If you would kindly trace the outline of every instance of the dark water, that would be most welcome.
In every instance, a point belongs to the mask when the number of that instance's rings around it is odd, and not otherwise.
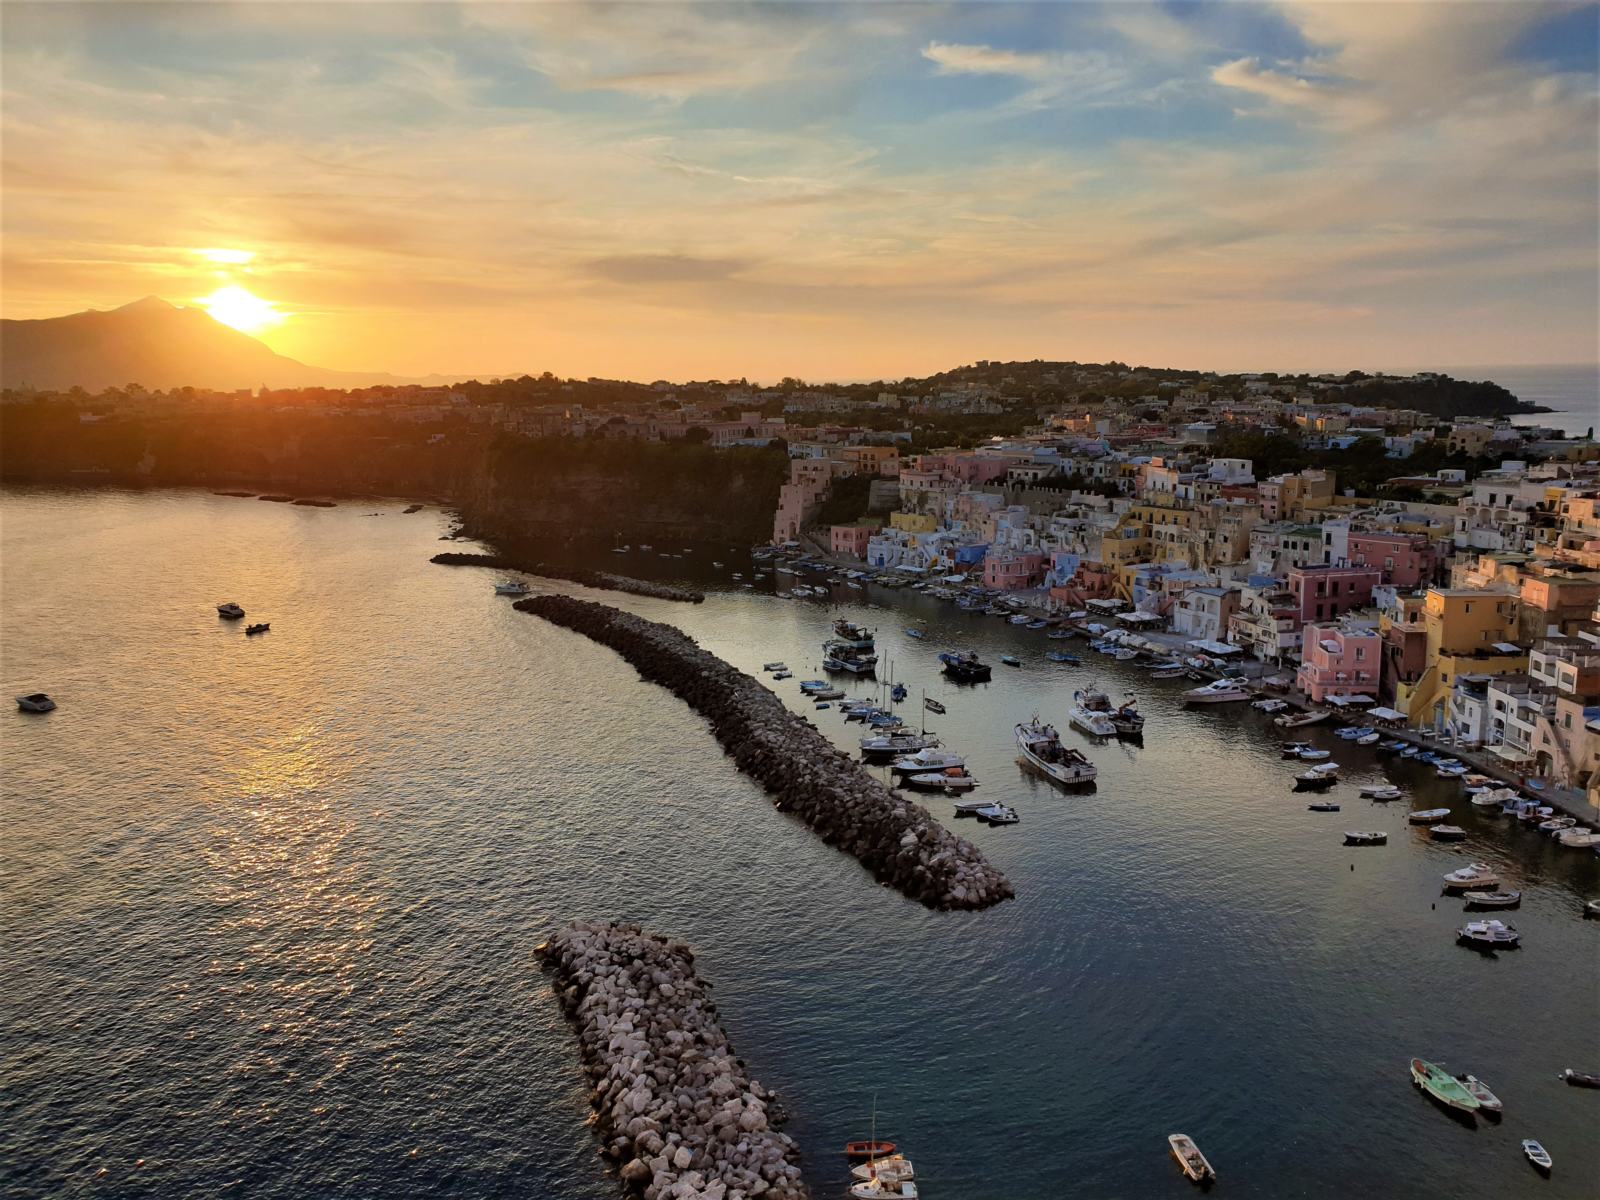
[[[1580,920],[1582,898],[1600,894],[1596,859],[1456,805],[1471,840],[1441,847],[1403,823],[1407,807],[1356,800],[1356,784],[1391,776],[1425,805],[1452,799],[1459,787],[1313,731],[1348,769],[1341,814],[1307,813],[1267,720],[1241,709],[1181,711],[1177,688],[1099,659],[1078,669],[1045,663],[1043,637],[901,593],[891,610],[854,591],[838,608],[731,588],[694,607],[609,595],[606,600],[676,624],[745,669],[776,658],[803,669],[838,612],[877,625],[898,676],[947,702],[938,730],[1021,825],[961,828],[1011,875],[1020,899],[984,914],[936,914],[905,901],[786,817],[730,767],[698,718],[598,645],[511,610],[482,571],[429,566],[444,519],[386,503],[311,510],[191,494],[4,495],[3,676],[10,693],[46,688],[62,706],[47,718],[4,717],[4,1184],[16,1196],[617,1196],[594,1154],[574,1048],[530,952],[554,923],[577,916],[634,918],[693,943],[734,1042],[757,1076],[787,1099],[818,1195],[842,1195],[835,1147],[864,1132],[875,1094],[879,1129],[914,1155],[929,1199],[1187,1196],[1164,1142],[1177,1129],[1200,1140],[1232,1197],[1593,1195],[1600,1096],[1555,1081],[1561,1067],[1600,1065],[1594,1020],[1600,923]],[[1037,709],[1062,723],[1071,688],[1094,676],[1113,693],[1137,684],[1150,719],[1145,747],[1089,747],[1102,772],[1097,792],[1071,797],[1026,778],[1015,765],[1010,726]],[[1524,891],[1524,950],[1490,959],[1453,945],[1460,903],[1439,896],[1439,875],[1481,857]],[[1481,1075],[1507,1102],[1504,1124],[1466,1129],[1410,1089],[1405,1060],[1417,1053]],[[940,683],[933,655],[948,643],[1026,658],[979,690]],[[250,641],[212,611],[233,598],[274,630]],[[1542,1138],[1558,1165],[1545,1183],[1517,1151],[1525,1136]],[[1388,828],[1388,848],[1345,849],[1342,829]],[[705,551],[647,569],[695,578]],[[831,711],[811,715],[845,745],[858,734]],[[902,636],[909,615],[928,617],[936,634],[921,644]]]

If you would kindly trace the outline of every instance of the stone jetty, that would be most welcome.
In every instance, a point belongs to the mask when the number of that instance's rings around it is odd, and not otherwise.
[[[455,566],[472,566],[521,571],[556,579],[562,579],[598,589],[619,591],[654,598],[700,604],[705,598],[703,593],[692,589],[582,568],[569,567],[540,562],[532,562],[497,554],[476,554],[446,552],[434,555],[430,561],[435,564]]]
[[[801,1177],[798,1146],[777,1129],[785,1115],[775,1097],[748,1075],[721,1028],[706,983],[697,978],[690,947],[627,924],[574,922],[538,948],[564,1012],[577,1029],[582,1061],[591,1083],[596,1129],[625,1186],[648,1200],[801,1200],[811,1195]]]
[[[980,909],[1015,896],[1011,884],[970,842],[947,831],[925,808],[883,784],[784,704],[758,681],[701,648],[681,630],[603,605],[566,596],[537,596],[516,602],[515,607],[576,631],[617,651],[647,679],[667,688],[708,719],[717,738],[739,766],[774,795],[777,809],[799,816],[828,843],[855,856],[876,878],[934,909]]]

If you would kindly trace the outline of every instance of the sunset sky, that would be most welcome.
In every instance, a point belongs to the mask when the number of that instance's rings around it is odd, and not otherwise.
[[[407,373],[524,371],[621,377],[877,378],[922,373],[979,358],[1070,358],[1233,369],[1318,369],[1595,360],[1597,319],[1597,7],[1524,3],[798,5],[4,4],[3,315],[30,318],[119,305],[148,294],[212,307],[286,354],[321,366]]]

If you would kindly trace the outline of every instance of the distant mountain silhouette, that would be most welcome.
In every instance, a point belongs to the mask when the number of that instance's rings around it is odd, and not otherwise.
[[[0,321],[0,379],[6,387],[64,390],[76,385],[92,392],[133,382],[151,390],[188,386],[219,389],[308,386],[357,387],[384,383],[433,382],[441,378],[408,379],[376,372],[341,372],[310,366],[278,354],[258,340],[217,321],[202,309],[179,307],[152,295],[111,311],[90,310],[56,318]]]

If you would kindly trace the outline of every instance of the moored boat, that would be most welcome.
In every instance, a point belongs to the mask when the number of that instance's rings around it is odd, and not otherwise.
[[[1412,824],[1433,824],[1450,815],[1450,808],[1435,808],[1434,809],[1420,810],[1413,811],[1407,814],[1407,820]]]
[[[1443,875],[1445,890],[1492,889],[1498,885],[1498,877],[1490,867],[1482,863],[1472,863]]]
[[[40,692],[29,694],[20,695],[15,698],[19,710],[26,712],[38,714],[47,713],[54,710],[57,706],[55,701],[46,693]]]
[[[1414,1057],[1410,1062],[1410,1073],[1414,1084],[1426,1094],[1447,1107],[1468,1113],[1476,1113],[1480,1104],[1463,1085],[1441,1066]]]
[[[262,623],[252,624],[246,627],[245,632],[247,636],[254,636],[269,631],[271,627],[269,623],[264,622]]]
[[[973,810],[974,815],[992,824],[1017,824],[1020,818],[1014,809],[1006,805],[998,803],[992,803],[984,807]]]
[[[1456,931],[1458,942],[1480,949],[1514,949],[1520,946],[1520,936],[1515,927],[1491,918],[1479,921],[1469,921]]]
[[[1284,759],[1296,759],[1305,751],[1311,748],[1309,743],[1302,741],[1293,741],[1281,743],[1281,754]]]
[[[913,1163],[900,1154],[892,1154],[872,1159],[867,1162],[858,1164],[851,1168],[851,1178],[860,1181],[866,1181],[876,1177],[888,1183],[893,1183],[916,1178]]]
[[[999,656],[999,660],[1002,664],[1014,667],[1021,667],[1021,661],[1018,657],[1008,654],[1003,654]]]
[[[1570,1068],[1566,1068],[1560,1077],[1570,1086],[1589,1088],[1600,1088],[1600,1073],[1593,1073],[1580,1071]]]
[[[1184,692],[1181,697],[1186,704],[1211,704],[1244,701],[1250,699],[1244,680],[1225,677],[1213,682]]]
[[[1364,798],[1375,800],[1388,801],[1399,800],[1402,796],[1401,790],[1391,785],[1381,784],[1363,786],[1360,790],[1360,795]]]
[[[1316,724],[1326,720],[1330,714],[1327,710],[1310,710],[1305,712],[1292,715],[1286,714],[1275,717],[1273,723],[1280,728],[1296,728]]]
[[[1456,1077],[1463,1087],[1478,1103],[1480,1112],[1497,1119],[1503,1113],[1503,1105],[1500,1100],[1485,1083],[1470,1073],[1460,1073]]]
[[[1053,726],[1045,724],[1036,716],[1026,724],[1020,723],[1015,726],[1014,731],[1017,744],[1027,762],[1057,782],[1068,785],[1088,784],[1094,781],[1097,775],[1096,767],[1079,751],[1062,746],[1059,735]]]
[[[233,620],[241,619],[246,615],[244,609],[236,603],[228,602],[216,606],[216,610],[222,619]]]
[[[894,1142],[871,1139],[846,1142],[844,1149],[846,1157],[853,1160],[866,1160],[893,1155],[897,1150]]]
[[[1336,812],[1340,811],[1340,803],[1333,801],[1324,800],[1311,802],[1307,807],[1309,811],[1328,812]]]
[[[961,755],[935,747],[926,747],[908,755],[895,759],[891,766],[892,773],[910,775],[941,771],[954,767],[958,768],[965,766],[965,760]]]
[[[1295,790],[1321,789],[1334,785],[1338,780],[1338,764],[1329,762],[1317,765],[1294,777]]]
[[[1571,849],[1583,849],[1595,847],[1600,847],[1600,833],[1583,828],[1579,827],[1565,830],[1557,834],[1557,841],[1564,847]]]
[[[1535,1139],[1524,1139],[1521,1144],[1522,1150],[1529,1163],[1542,1173],[1549,1173],[1553,1166],[1553,1159],[1545,1148]]]
[[[1465,839],[1467,835],[1466,830],[1461,827],[1442,823],[1430,826],[1428,832],[1431,839],[1439,841],[1460,841]]]
[[[1382,845],[1387,843],[1388,837],[1387,831],[1346,831],[1344,835],[1344,845]]]
[[[974,651],[960,652],[946,651],[938,655],[943,667],[943,672],[953,680],[962,683],[988,682],[992,674],[990,666],[981,661]]]
[[[1203,1184],[1217,1179],[1216,1172],[1192,1138],[1182,1133],[1174,1133],[1168,1137],[1170,1150],[1186,1177],[1194,1182]]]
[[[923,702],[926,710],[939,714],[943,714],[947,711],[946,706],[936,699],[925,697]]]
[[[1470,890],[1462,893],[1465,908],[1469,910],[1491,910],[1516,908],[1520,906],[1521,892],[1517,890],[1496,891]]]
[[[526,583],[518,580],[504,580],[494,583],[494,592],[499,595],[510,595],[519,596],[526,595],[530,589]]]
[[[1073,702],[1068,712],[1070,725],[1095,737],[1113,737],[1117,731],[1111,715],[1111,703],[1105,693],[1093,688],[1087,688],[1074,691]]]

